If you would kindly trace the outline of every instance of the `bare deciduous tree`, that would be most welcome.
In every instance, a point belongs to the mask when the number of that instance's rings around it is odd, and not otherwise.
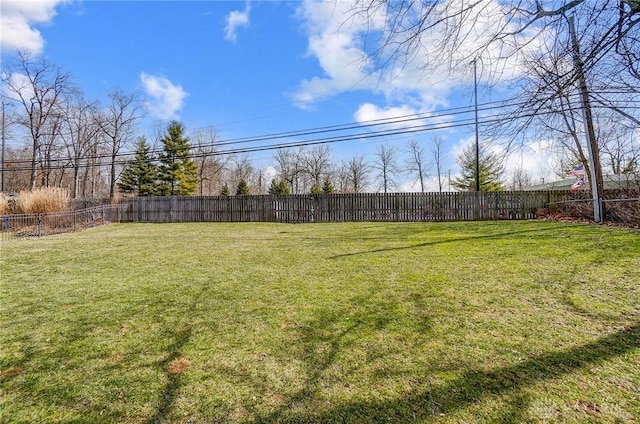
[[[529,70],[548,59],[563,56],[569,58],[568,65],[542,79],[537,79],[538,83],[546,79],[546,84],[530,85],[529,90],[520,90],[516,94],[520,108],[509,117],[518,121],[520,128],[528,128],[528,123],[559,96],[572,92],[582,96],[580,107],[584,110],[584,121],[592,155],[595,195],[599,196],[602,183],[598,145],[595,140],[589,102],[591,98],[637,124],[638,118],[634,108],[625,107],[624,102],[610,102],[618,93],[602,91],[596,96],[588,88],[586,82],[590,75],[625,75],[636,81],[622,90],[637,97],[638,61],[640,54],[638,31],[640,24],[640,5],[637,0],[604,1],[576,0],[545,2],[538,0],[522,0],[432,1],[424,0],[393,2],[385,0],[357,0],[354,13],[366,16],[382,42],[375,57],[380,68],[412,65],[428,74],[442,68],[444,63],[451,70],[468,68],[471,61],[482,64],[485,81],[492,76],[500,77],[505,70],[516,70],[513,75],[522,75],[520,68],[528,56],[530,64]],[[601,72],[603,67],[616,64],[625,72]],[[625,87],[624,80],[615,86]],[[552,90],[546,88],[550,79]],[[574,21],[578,31],[572,31]],[[528,100],[520,102],[528,94]],[[510,119],[501,119],[509,124]]]
[[[443,170],[444,150],[445,142],[444,138],[440,137],[434,137],[432,141],[431,150],[433,157],[433,162],[435,166],[439,190],[439,192],[442,192],[443,180]]]
[[[278,176],[288,184],[292,193],[300,193],[301,187],[300,180],[305,171],[305,164],[306,160],[304,151],[302,147],[297,149],[289,148],[276,150],[273,158],[275,162],[275,168],[278,173]]]
[[[376,171],[379,181],[379,186],[385,194],[397,186],[396,176],[399,171],[396,159],[397,153],[397,149],[385,142],[376,145],[374,154],[375,160],[371,167]]]
[[[335,178],[337,185],[337,192],[341,193],[345,193],[349,191],[348,188],[349,185],[348,162],[342,159],[335,170]]]
[[[230,174],[228,178],[232,181],[227,185],[230,187],[236,187],[243,179],[250,187],[257,185],[257,181],[255,181],[258,177],[254,166],[250,158],[247,154],[237,154],[239,155],[234,155],[229,158],[230,169],[229,170]]]
[[[10,97],[17,101],[24,115],[18,122],[28,130],[31,142],[31,158],[29,186],[32,190],[36,188],[38,163],[47,168],[50,163],[52,148],[60,127],[60,109],[64,94],[70,90],[71,86],[70,75],[64,72],[58,67],[43,59],[35,60],[31,54],[23,51],[18,53],[15,62],[3,69],[2,82]],[[49,169],[42,169],[44,175],[48,175]],[[46,139],[48,149],[42,149]]]
[[[200,195],[219,193],[222,186],[221,177],[221,171],[229,160],[229,156],[219,155],[219,144],[218,135],[216,131],[210,128],[203,128],[195,131],[190,138],[195,161],[198,166],[198,174]]]
[[[82,166],[89,167],[89,162],[88,157],[92,152],[92,148],[97,142],[97,138],[100,128],[95,119],[97,112],[97,107],[95,103],[88,103],[80,92],[76,91],[67,98],[65,113],[65,129],[62,134],[62,138],[65,146],[67,159],[73,173],[72,178],[72,189],[71,191],[73,198],[78,198],[80,194],[80,171]]]
[[[524,188],[532,185],[533,180],[530,174],[523,168],[519,167],[511,172],[511,178],[508,185],[508,190],[523,190]]]
[[[605,1],[598,2],[589,0],[567,0],[556,2],[542,2],[538,0],[508,0],[500,2],[494,0],[460,1],[439,1],[421,0],[413,1],[356,0],[352,12],[370,23],[376,23],[372,28],[381,32],[379,37],[382,41],[375,55],[379,66],[415,64],[415,58],[420,57],[422,70],[428,71],[439,68],[444,61],[451,67],[467,66],[470,61],[476,59],[495,60],[515,55],[531,47],[535,51],[539,46],[551,47],[568,39],[566,17],[571,14],[579,17],[580,25],[578,32],[591,41],[584,52],[585,68],[589,68],[609,53],[627,57],[626,62],[632,70],[637,70],[637,64],[632,63],[638,51],[632,46],[637,40],[637,28],[640,23],[640,9],[637,0]]]
[[[364,192],[367,188],[369,183],[369,179],[370,169],[369,165],[363,156],[355,156],[345,163],[344,168],[346,179],[346,184],[345,191],[356,193]]]
[[[330,147],[326,145],[317,145],[305,152],[304,159],[305,172],[308,174],[312,186],[321,187],[325,178],[327,178],[331,172],[332,154]]]
[[[81,197],[88,197],[95,198],[103,193],[108,192],[109,185],[105,178],[103,169],[104,163],[104,158],[110,156],[105,148],[104,138],[104,134],[98,133],[90,142],[88,148],[88,155],[86,161],[86,166],[83,167],[83,171],[81,189]]]
[[[29,174],[30,168],[23,165],[30,163],[30,149],[26,146],[18,148],[14,148],[7,146],[5,154],[5,176],[6,180],[5,187],[7,193],[17,193],[30,187]]]
[[[522,106],[500,123],[501,132],[515,138],[515,134],[523,134],[526,128],[539,130],[538,137],[554,140],[556,149],[565,157],[567,165],[584,164],[587,170],[587,177],[591,178],[589,155],[585,137],[585,114],[576,91],[564,85],[562,75],[571,66],[563,53],[533,60],[529,65],[528,76],[522,80],[521,91],[531,95],[523,97]],[[591,114],[595,130],[594,134],[601,157],[612,160],[612,156],[619,156],[618,164],[631,159],[636,155],[627,143],[622,143],[618,136],[627,133],[627,140],[631,140],[629,131],[638,126],[637,120],[637,108],[632,106],[636,101],[632,98],[638,94],[625,90],[608,90],[614,94],[616,98],[609,96],[607,101],[603,100],[608,91],[590,90],[590,98],[595,99]],[[606,74],[614,72],[602,63],[602,72],[594,72],[587,81],[590,87],[606,87],[613,83]],[[612,164],[611,171],[621,168]],[[535,108],[532,114],[527,108]],[[559,170],[562,175],[567,169]],[[627,150],[623,155],[622,150]]]
[[[40,132],[40,141],[38,151],[38,160],[40,171],[40,183],[42,187],[48,187],[53,184],[55,186],[55,170],[58,170],[57,174],[61,177],[64,172],[64,167],[61,162],[60,159],[62,149],[61,136],[64,118],[61,109],[58,107],[43,127],[44,130]]]
[[[597,120],[598,139],[601,145],[600,151],[601,151],[603,165],[610,173],[617,174],[630,173],[636,171],[635,169],[640,162],[640,144],[634,141],[634,132],[639,131],[635,128],[626,126],[621,124],[611,117],[605,116]]]
[[[406,163],[407,165],[407,172],[420,182],[421,192],[425,193],[425,180],[427,177],[427,170],[428,166],[424,148],[417,140],[411,140],[408,142],[407,151],[409,157]]]
[[[115,195],[116,187],[116,181],[118,176],[117,161],[118,156],[122,148],[132,143],[134,136],[134,129],[135,122],[143,116],[143,109],[138,92],[128,94],[119,89],[114,89],[109,94],[109,102],[103,110],[100,116],[96,116],[96,121],[100,126],[106,141],[110,161],[109,166],[109,195],[112,200]]]

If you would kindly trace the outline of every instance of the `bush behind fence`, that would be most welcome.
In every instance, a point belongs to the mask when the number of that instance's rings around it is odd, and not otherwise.
[[[640,225],[640,188],[630,189],[605,190],[603,198],[603,205],[605,213],[605,221],[616,222],[636,226]],[[593,220],[593,202],[590,191],[577,191],[575,192],[567,192],[565,198],[551,202],[547,206],[550,213],[561,213],[568,216],[585,219]]]

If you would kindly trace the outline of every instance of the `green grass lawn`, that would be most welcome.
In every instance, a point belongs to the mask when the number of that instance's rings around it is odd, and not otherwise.
[[[35,240],[18,241],[1,244],[0,339],[1,423],[318,423],[498,422],[625,423],[640,422],[640,235],[639,231],[578,224],[531,222],[279,224],[123,224]]]

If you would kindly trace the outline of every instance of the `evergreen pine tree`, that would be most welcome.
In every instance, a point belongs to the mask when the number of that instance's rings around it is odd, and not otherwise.
[[[191,157],[191,148],[188,138],[184,136],[185,128],[183,124],[177,121],[173,121],[168,125],[167,134],[162,139],[164,150],[159,156],[160,166],[160,194],[169,196],[178,195],[192,195],[197,191],[198,173],[197,165]]]
[[[290,190],[288,186],[285,181],[281,180],[277,183],[275,179],[272,179],[271,184],[268,190],[269,195],[270,194],[277,195],[282,195],[282,194],[286,195],[290,194]]]
[[[317,184],[313,184],[310,190],[310,194],[319,194],[323,193],[322,190]]]
[[[326,178],[324,181],[322,189],[322,193],[329,194],[329,193],[333,193],[336,191],[335,190],[329,178]]]
[[[158,169],[152,158],[150,151],[150,147],[148,146],[144,137],[139,137],[136,143],[135,159],[127,165],[118,184],[120,192],[125,193],[133,193],[139,196],[151,196],[157,194],[157,189]]]
[[[225,196],[230,196],[231,193],[229,187],[227,183],[225,182],[221,190],[220,195]]]
[[[270,187],[269,187],[267,192],[272,195],[275,194],[280,194],[278,184],[275,179],[272,179],[271,182]]]
[[[236,191],[236,195],[249,195],[250,193],[249,187],[246,181],[247,180],[241,179],[239,183],[238,184]]]
[[[501,179],[503,172],[503,166],[498,156],[494,154],[485,154],[481,149],[479,167],[480,191],[501,191],[506,189]],[[461,176],[453,180],[451,183],[453,187],[460,191],[475,191],[476,171],[476,158],[475,145],[470,145],[463,150],[456,160],[461,170]]]

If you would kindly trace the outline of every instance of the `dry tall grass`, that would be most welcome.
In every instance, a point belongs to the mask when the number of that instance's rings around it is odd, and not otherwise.
[[[17,213],[23,213],[27,214],[38,213],[46,213],[68,211],[70,203],[70,195],[67,189],[52,187],[43,187],[32,191],[21,191],[16,200],[16,205]]]
[[[10,209],[9,200],[7,196],[3,193],[0,193],[0,214],[8,214],[11,212]]]

